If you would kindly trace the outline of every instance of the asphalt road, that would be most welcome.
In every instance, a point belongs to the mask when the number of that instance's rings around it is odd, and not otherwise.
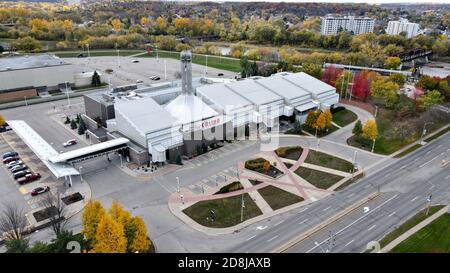
[[[267,228],[264,232],[256,233],[252,239],[242,243],[238,247],[230,248],[231,252],[269,252],[284,244],[303,232],[334,215],[340,210],[376,191],[380,186],[381,195],[364,206],[369,207],[370,211],[365,213],[362,207],[337,221],[298,244],[290,248],[287,252],[324,252],[328,250],[332,252],[359,252],[364,251],[368,242],[381,239],[387,233],[422,209],[427,205],[427,197],[432,194],[432,203],[441,204],[447,204],[450,200],[450,175],[449,166],[442,168],[440,164],[441,160],[450,158],[450,135],[448,133],[441,138],[429,144],[404,158],[378,170],[355,184],[322,200],[312,204],[305,209],[300,209],[295,215],[285,218],[281,224]],[[329,240],[331,234],[333,239]]]

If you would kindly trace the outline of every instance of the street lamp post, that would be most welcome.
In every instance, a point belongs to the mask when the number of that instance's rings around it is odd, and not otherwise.
[[[165,63],[167,63],[165,59],[164,60],[164,77],[166,81],[167,79],[167,64]]]
[[[66,93],[68,104],[69,108],[71,104],[70,103],[69,92],[68,87],[68,83],[69,82],[65,81]]]
[[[88,58],[90,58],[90,53],[89,44],[86,44],[87,49],[88,53]]]
[[[177,192],[180,193],[180,186],[179,181],[179,177],[178,176],[176,177],[177,183]]]
[[[80,178],[81,182],[83,182],[82,173],[82,168],[84,167],[80,166],[79,168]]]
[[[426,127],[428,124],[432,124],[435,122],[425,122],[422,132],[421,139],[421,143],[423,143],[423,139],[426,134],[427,130],[426,131]]]
[[[242,194],[241,197],[241,222],[243,222],[243,213],[245,205],[244,200],[244,194]]]
[[[427,199],[427,205],[426,216],[428,216],[430,208],[432,197],[432,195],[430,194]]]
[[[373,143],[371,151],[373,154],[375,145],[376,138],[374,138],[373,141]]]
[[[25,97],[24,95],[25,106],[28,106],[27,99],[26,95]]]
[[[375,112],[374,117],[376,117],[378,112],[378,107],[379,106],[375,105]]]
[[[352,173],[352,177],[354,176],[355,168],[356,160],[357,152],[356,150],[354,151],[353,162]]]

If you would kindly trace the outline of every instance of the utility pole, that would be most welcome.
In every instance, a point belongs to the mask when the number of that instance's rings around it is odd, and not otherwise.
[[[69,93],[68,86],[68,82],[66,81],[65,80],[66,94],[68,102],[68,104],[69,108],[71,104],[70,103]]]
[[[245,206],[244,199],[244,194],[242,194],[241,197],[241,222],[243,222],[243,211]]]

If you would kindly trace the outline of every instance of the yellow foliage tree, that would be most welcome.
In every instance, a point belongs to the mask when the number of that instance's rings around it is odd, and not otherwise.
[[[93,252],[98,253],[125,253],[127,246],[127,242],[122,224],[120,222],[116,221],[108,214],[104,214],[101,219],[98,225],[96,235],[96,242],[93,249]]]
[[[325,114],[323,113],[325,112],[321,112],[317,119],[316,120],[313,127],[318,129],[319,130],[324,130],[326,127],[327,123],[327,119]]]
[[[1,114],[0,116],[0,126],[4,125],[6,122],[3,116]]]
[[[119,19],[115,19],[111,21],[111,24],[113,28],[116,32],[120,31],[122,27],[122,23]]]
[[[167,27],[167,22],[164,18],[160,16],[160,18],[159,16],[156,20],[156,26],[161,30],[165,30]]]
[[[269,170],[270,168],[270,163],[267,161],[266,160],[263,164],[263,170],[266,174]]]
[[[140,19],[140,23],[142,26],[146,26],[150,25],[150,21],[151,22],[149,18],[147,17],[143,17]]]
[[[328,109],[324,111],[323,114],[325,118],[326,128],[331,128],[332,124],[332,121],[333,117],[330,109]]]
[[[86,239],[92,242],[93,243],[95,243],[97,230],[100,221],[104,215],[105,211],[99,201],[89,201],[86,205],[82,216],[82,220],[83,230],[82,232]]]
[[[147,230],[145,224],[145,223],[141,217],[137,216],[135,217],[134,217],[132,222],[134,229],[134,237],[131,243],[129,242],[128,241],[129,246],[128,250],[131,252],[146,252],[150,249],[151,243],[147,236]]]
[[[72,20],[64,20],[63,22],[63,26],[65,30],[69,32],[73,30],[73,24]]]
[[[363,127],[363,137],[370,140],[375,140],[378,136],[378,131],[376,121],[373,119],[369,119],[371,120],[367,120]]]

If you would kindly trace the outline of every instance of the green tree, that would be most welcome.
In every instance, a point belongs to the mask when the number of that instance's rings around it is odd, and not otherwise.
[[[70,124],[71,122],[70,118],[67,116],[66,117],[64,124]]]
[[[399,86],[395,83],[390,81],[386,81],[383,79],[377,79],[371,82],[371,93],[372,97],[376,98],[380,98],[384,100],[385,106],[389,108],[394,106],[398,99],[397,91],[399,90]]]
[[[52,252],[48,244],[44,242],[38,241],[34,243],[32,247],[29,247],[28,251],[26,252],[33,253],[50,253]]]
[[[352,132],[354,135],[359,136],[362,134],[362,124],[360,120],[358,120],[355,124],[353,129]]]
[[[137,216],[132,219],[132,223],[134,232],[132,241],[130,242],[129,243],[129,251],[132,252],[148,252],[149,249],[151,245],[151,243],[147,235],[147,229],[145,223],[141,217]]]
[[[15,239],[5,241],[6,253],[26,253],[28,250],[29,245],[27,240],[21,238],[19,239]]]
[[[402,86],[404,85],[406,80],[404,75],[397,73],[393,73],[391,74],[390,74],[388,79],[393,82],[397,84],[398,86]]]
[[[318,65],[313,63],[306,63],[302,65],[302,68],[303,72],[318,79],[320,79],[321,78],[322,70],[321,66]]]
[[[385,59],[384,65],[386,69],[398,69],[401,64],[401,61],[399,57],[389,57]]]
[[[75,130],[73,129],[77,129],[78,126],[77,125],[75,120],[71,120],[71,121],[70,125],[71,129]]]
[[[444,99],[440,92],[438,90],[434,90],[428,92],[419,99],[420,107],[421,109],[425,110],[432,106],[433,105],[437,104],[442,103]]]
[[[177,165],[182,165],[183,163],[182,164],[182,159],[180,153],[178,153],[176,157],[176,161],[175,159]]]
[[[17,39],[13,44],[14,48],[19,51],[30,52],[37,52],[41,51],[42,47],[42,45],[40,42],[33,38],[28,36],[25,37]]]
[[[83,119],[81,117],[80,119],[78,129],[78,133],[79,135],[83,135],[87,129],[86,126],[86,125]]]
[[[63,231],[58,234],[51,242],[47,247],[49,252],[54,253],[68,253],[72,250],[68,250],[67,247],[69,242],[76,242],[80,243],[81,248],[83,249],[85,245],[85,242],[82,234],[78,234],[74,235],[72,231],[63,230]]]
[[[101,80],[99,74],[98,75],[97,71],[94,71],[93,75],[92,76],[91,85],[94,86],[100,86],[101,84]]]

